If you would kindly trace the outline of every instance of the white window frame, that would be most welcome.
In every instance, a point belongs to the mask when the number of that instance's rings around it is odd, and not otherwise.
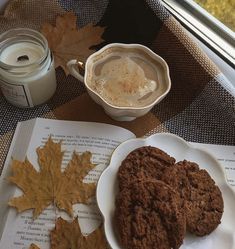
[[[175,16],[182,24],[186,28],[202,42],[220,57],[233,68],[235,68],[235,33],[214,17],[192,0],[162,0],[163,5],[167,8],[169,12]]]

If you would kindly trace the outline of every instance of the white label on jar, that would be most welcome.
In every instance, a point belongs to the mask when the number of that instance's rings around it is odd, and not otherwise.
[[[32,107],[35,105],[33,105],[29,90],[27,86],[25,85],[18,84],[14,84],[4,81],[1,78],[0,82],[0,86],[3,94],[8,101],[13,104],[17,106],[26,107]]]

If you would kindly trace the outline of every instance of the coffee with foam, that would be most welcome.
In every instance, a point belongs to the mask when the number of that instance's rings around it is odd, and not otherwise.
[[[111,105],[122,107],[142,107],[152,103],[157,97],[161,95],[164,90],[161,87],[158,76],[158,66],[152,58],[141,51],[137,49],[127,49],[129,50],[118,48],[110,49],[104,52],[95,58],[88,72],[87,83],[92,90],[96,92]]]

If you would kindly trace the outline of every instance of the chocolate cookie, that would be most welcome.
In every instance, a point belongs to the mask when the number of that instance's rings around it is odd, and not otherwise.
[[[118,172],[119,187],[122,189],[127,186],[133,181],[140,179],[152,178],[156,179],[160,179],[165,168],[173,166],[176,160],[163,151],[157,148],[150,146],[145,146],[136,149],[130,153],[128,155],[122,162]]]
[[[162,180],[168,184],[179,193],[182,199],[185,208],[187,228],[190,232],[195,234],[201,236],[211,233],[220,223],[223,212],[223,200],[221,192],[219,188],[215,184],[214,180],[210,176],[207,171],[203,169],[199,169],[199,166],[195,163],[184,160],[184,161],[176,163],[175,167],[170,169],[166,169],[164,174]]]
[[[132,182],[129,186],[124,188],[118,195],[116,201],[115,219],[119,234],[121,243],[125,249],[174,249],[179,248],[183,241],[186,228],[185,217],[179,206],[179,195],[169,186],[163,182],[157,180],[155,181],[152,180],[148,181],[138,181]]]

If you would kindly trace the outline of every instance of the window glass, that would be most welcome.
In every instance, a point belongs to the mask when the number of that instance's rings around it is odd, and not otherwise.
[[[235,0],[193,0],[197,3],[224,24],[229,28],[234,31],[235,31]]]

